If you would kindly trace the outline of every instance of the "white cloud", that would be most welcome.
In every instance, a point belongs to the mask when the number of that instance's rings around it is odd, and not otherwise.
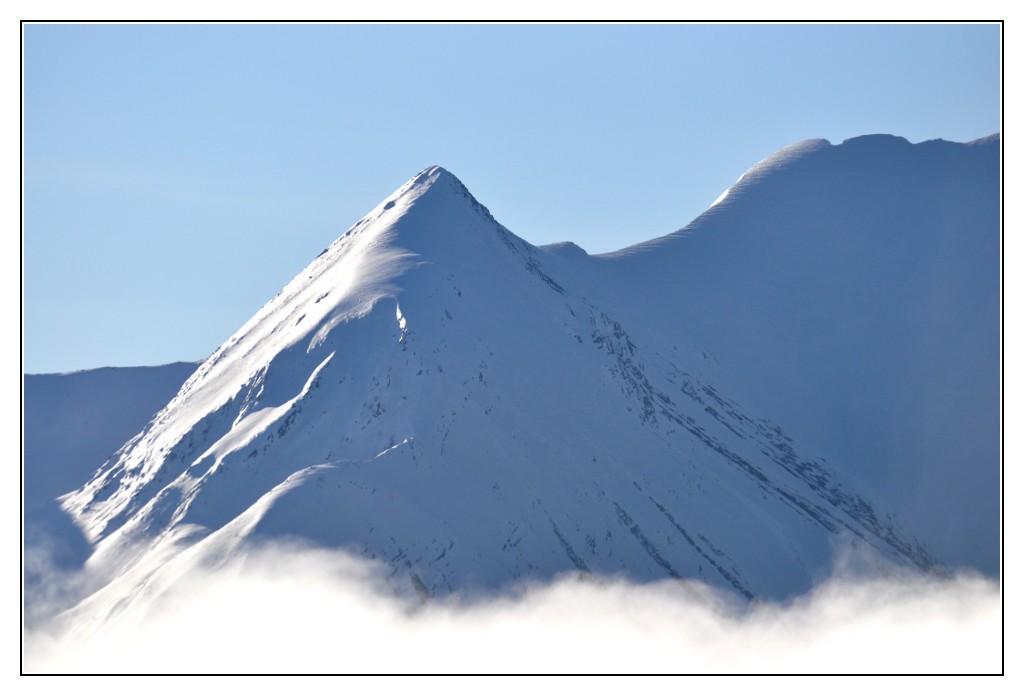
[[[158,597],[140,596],[111,620],[80,612],[57,627],[56,621],[25,634],[25,672],[349,673],[512,672],[722,673],[745,672],[991,673],[1001,671],[1001,611],[998,585],[986,579],[966,576],[949,579],[867,579],[842,571],[807,595],[788,603],[743,607],[709,587],[668,582],[646,585],[570,578],[528,588],[514,596],[469,601],[439,600],[426,604],[388,592],[380,582],[380,569],[342,553],[274,548],[214,571],[194,569]]]

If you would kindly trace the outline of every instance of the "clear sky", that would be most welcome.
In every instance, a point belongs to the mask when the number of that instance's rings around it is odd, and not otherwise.
[[[437,163],[452,171],[513,232],[536,245],[571,239],[592,253],[607,252],[684,227],[756,161],[795,141],[823,136],[835,143],[865,133],[894,133],[915,142],[937,138],[964,142],[1000,131],[1000,37],[998,25],[76,25],[26,24],[23,35],[23,268],[24,370],[31,373],[204,359],[338,235],[420,169]]]

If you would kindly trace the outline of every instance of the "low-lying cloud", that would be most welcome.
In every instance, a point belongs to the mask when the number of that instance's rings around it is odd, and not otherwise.
[[[112,616],[103,617],[96,611],[72,611],[26,631],[23,664],[25,672],[186,673],[535,673],[991,673],[1001,671],[1001,611],[998,585],[987,579],[967,575],[945,580],[920,578],[866,578],[841,571],[808,594],[790,602],[745,605],[704,585],[674,581],[643,585],[621,581],[569,578],[526,588],[514,596],[469,600],[435,600],[425,603],[413,597],[398,597],[383,588],[380,568],[342,553],[279,548],[266,549],[217,570],[192,569],[168,591],[149,597],[144,590]],[[30,615],[43,615],[38,605]]]

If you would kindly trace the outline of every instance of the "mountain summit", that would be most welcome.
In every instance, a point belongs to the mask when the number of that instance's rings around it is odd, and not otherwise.
[[[976,506],[998,507],[998,141],[977,145],[892,142],[802,142],[760,163],[703,216],[676,234],[616,254],[594,257],[567,246],[535,248],[500,225],[454,176],[438,166],[422,170],[336,240],[206,361],[151,423],[62,503],[96,547],[91,566],[141,583],[160,580],[170,558],[219,559],[266,540],[293,539],[356,552],[388,566],[392,582],[427,597],[475,589],[493,590],[566,572],[705,582],[747,598],[792,596],[830,568],[838,546],[870,547],[883,562],[925,573],[965,564],[990,572],[998,559],[998,520]],[[90,601],[115,603],[117,591],[109,588]]]

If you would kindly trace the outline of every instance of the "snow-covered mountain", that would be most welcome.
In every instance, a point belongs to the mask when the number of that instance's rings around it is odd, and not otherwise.
[[[450,172],[432,166],[411,179],[333,243],[207,360],[147,427],[61,503],[96,548],[89,566],[120,578],[89,601],[111,605],[133,587],[171,582],[183,564],[231,558],[254,542],[288,539],[354,551],[389,565],[393,583],[426,597],[552,577],[568,571],[653,579],[697,579],[747,597],[781,598],[803,591],[828,570],[838,547],[865,544],[892,564],[927,572],[965,565],[995,574],[999,563],[999,142],[997,136],[966,144],[869,136],[834,145],[812,140],[786,148],[752,168],[704,214],[678,233],[612,254],[592,257],[571,243],[534,247],[501,226]]]
[[[23,380],[24,406],[24,532],[27,545],[31,547],[46,546],[49,561],[63,567],[80,566],[90,552],[89,546],[71,520],[59,507],[57,497],[78,487],[94,473],[100,464],[140,431],[177,392],[185,380],[198,366],[194,363],[175,363],[156,367],[105,368],[60,374],[27,374]],[[34,575],[28,571],[26,581],[31,583]]]

